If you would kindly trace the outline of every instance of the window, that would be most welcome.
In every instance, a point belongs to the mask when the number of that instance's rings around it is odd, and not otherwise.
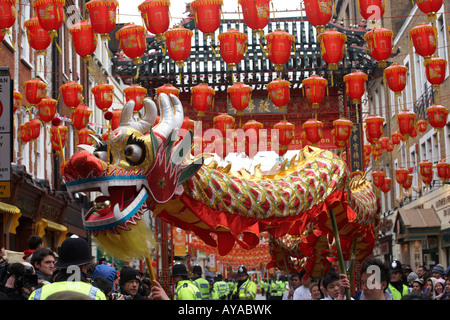
[[[450,155],[450,123],[449,121],[445,127],[444,127],[443,131],[444,143],[445,153],[446,155]],[[448,159],[447,162],[450,162]]]
[[[409,167],[410,167],[414,168],[414,172],[413,170],[414,176],[412,184],[413,187],[419,185],[418,178],[418,174],[416,169],[418,165],[416,149],[416,146],[414,145],[412,146],[411,146],[409,151],[410,155],[410,162]]]
[[[412,86],[411,71],[410,60],[410,56],[408,55],[405,59],[403,63],[404,66],[408,68],[407,77],[407,84],[405,89],[406,103],[406,109],[409,110],[413,110],[413,97]]]
[[[415,82],[416,96],[416,100],[419,100],[422,95],[426,90],[425,89],[427,85],[426,82],[426,77],[424,77],[425,73],[424,61],[423,57],[418,54],[417,54],[414,49],[414,66]]]
[[[436,25],[438,36],[438,46],[437,53],[439,57],[448,60],[447,47],[447,35],[446,31],[445,20],[444,5],[443,5],[437,15]],[[449,75],[449,67],[447,63],[446,79]]]
[[[438,133],[434,130],[436,129],[432,129],[425,133],[424,136],[419,140],[420,148],[420,154],[421,158],[420,159],[421,161],[426,160],[428,160],[432,162],[435,162],[440,160],[440,146],[438,142]]]
[[[24,26],[25,21],[29,20],[31,17],[31,5],[30,0],[24,0],[20,2],[20,13],[21,17],[20,34],[20,58],[27,64],[31,67],[32,66],[30,62],[31,61],[30,56],[30,48],[27,37],[27,31],[25,27]]]

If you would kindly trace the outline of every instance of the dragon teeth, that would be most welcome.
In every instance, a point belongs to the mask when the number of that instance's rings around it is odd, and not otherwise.
[[[108,185],[106,184],[102,184],[100,187],[101,191],[103,195],[108,197],[110,196],[108,188]]]

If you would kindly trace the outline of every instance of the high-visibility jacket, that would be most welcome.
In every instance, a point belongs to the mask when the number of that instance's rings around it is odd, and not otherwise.
[[[257,287],[255,283],[248,278],[247,279],[240,287],[236,287],[233,292],[233,295],[237,293],[239,294],[239,300],[254,300],[256,299],[256,295]]]
[[[284,283],[281,281],[273,281],[270,287],[270,295],[273,296],[282,296],[284,292]]]
[[[403,296],[407,295],[410,293],[408,288],[404,283],[402,287],[402,292],[399,291],[391,284],[390,283],[388,287],[392,295],[393,300],[401,300]]]
[[[204,300],[209,300],[210,298],[210,287],[209,282],[205,279],[201,277],[200,277],[196,279],[191,282],[198,288],[201,293],[201,299]]]
[[[227,283],[228,287],[228,292],[230,293],[234,292],[235,286],[236,288],[236,283],[232,282],[234,281],[230,281]]]
[[[29,300],[45,300],[51,295],[55,293],[62,292],[70,291],[80,293],[85,295],[95,300],[106,300],[106,296],[100,289],[88,283],[76,281],[60,281],[62,282],[57,282],[45,284],[41,287],[33,291],[29,297]]]
[[[223,281],[218,281],[214,283],[213,288],[213,290],[211,294],[211,298],[214,300],[217,300],[227,296],[229,292],[228,290],[228,286],[226,282],[222,280]]]
[[[177,283],[177,285],[174,296],[174,300],[202,300],[200,290],[189,280],[182,280]]]

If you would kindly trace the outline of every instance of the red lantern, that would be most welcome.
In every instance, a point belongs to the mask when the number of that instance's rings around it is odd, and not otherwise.
[[[440,161],[437,165],[436,163],[437,173],[438,177],[443,181],[448,181],[446,180],[450,179],[450,164],[442,161]]]
[[[375,161],[379,161],[378,160],[382,155],[383,151],[380,140],[373,143],[374,147],[372,152],[373,158]]]
[[[135,24],[126,25],[116,32],[116,38],[120,39],[120,45],[125,55],[133,60],[133,64],[137,65],[142,63],[141,56],[145,53],[146,47],[146,39],[145,41],[146,28]]]
[[[52,125],[50,129],[51,140],[52,148],[55,151],[62,151],[62,148],[64,148],[66,142],[67,132],[67,127],[63,125],[57,125],[59,126]]]
[[[232,70],[236,68],[237,63],[241,61],[246,52],[247,48],[247,44],[248,36],[236,29],[230,29],[223,33],[219,34],[218,39],[220,43],[220,52],[222,59],[226,62],[228,66],[228,70]]]
[[[74,109],[72,116],[72,124],[76,129],[80,130],[85,127],[87,126],[89,118],[92,113],[92,111],[88,106],[81,104],[79,106]]]
[[[37,105],[46,95],[45,89],[46,91],[47,85],[47,84],[42,81],[41,80],[36,78],[37,79],[33,79],[26,81],[25,80],[26,91],[25,95],[28,102],[33,105]]]
[[[342,152],[344,151],[342,150],[348,146],[348,140],[338,140],[336,136],[336,130],[334,129],[332,129],[332,132],[333,144],[337,147],[341,149],[341,153]]]
[[[172,94],[178,97],[179,96],[180,90],[177,88],[170,84],[166,84],[162,86],[161,86],[156,89],[156,95],[158,100],[160,93],[164,93],[168,95]]]
[[[406,180],[404,184],[402,185],[404,189],[409,189],[411,188],[414,176],[413,174],[408,174]]]
[[[388,152],[392,152],[394,150],[394,146],[393,142],[389,140],[386,147],[386,151]]]
[[[399,169],[395,169],[396,181],[401,185],[403,185],[407,180],[409,174],[409,170],[405,168],[397,168]]]
[[[115,110],[111,111],[112,115],[112,118],[110,123],[111,127],[112,132],[113,131],[119,127],[120,123],[120,120],[122,111],[121,109],[119,110]]]
[[[362,17],[369,22],[374,26],[375,25],[377,20],[379,20],[384,16],[385,10],[385,1],[383,0],[358,0],[358,5],[359,11]]]
[[[38,138],[40,134],[40,131],[41,123],[38,119],[28,120],[28,126],[30,130],[31,134],[31,139],[34,140]]]
[[[370,138],[373,142],[377,142],[380,137],[382,136],[383,132],[383,128],[384,118],[381,117],[377,115],[372,115],[365,119],[367,131],[368,138]]]
[[[183,120],[183,125],[182,123],[181,129],[185,129],[183,130],[189,131],[189,130],[193,132],[194,130],[195,125],[195,121],[187,117],[186,116]]]
[[[436,20],[436,13],[439,11],[443,4],[443,0],[427,0],[425,1],[421,0],[417,0],[417,5],[419,9],[423,12],[427,14],[428,18],[429,21],[433,21]]]
[[[357,71],[351,73],[344,76],[343,79],[346,84],[346,92],[348,96],[352,99],[353,104],[361,104],[361,98],[366,91],[366,82],[368,79],[368,75],[361,71]]]
[[[230,102],[232,107],[237,110],[237,115],[243,115],[244,113],[243,111],[247,108],[251,100],[252,91],[251,87],[243,83],[237,83],[227,88],[227,93],[229,94]]]
[[[64,21],[64,12],[65,0],[34,0],[33,5],[40,25],[44,30],[48,31],[51,38],[57,37],[57,31],[62,25]]]
[[[276,79],[272,81],[267,85],[268,94],[271,100],[274,105],[280,108],[287,106],[287,105],[290,100],[290,82],[280,79]]]
[[[379,171],[375,171],[372,173],[373,179],[373,184],[378,187],[380,188],[384,185],[386,173],[383,171],[377,170]]]
[[[340,119],[333,121],[333,122],[335,133],[336,140],[341,141],[346,141],[350,138],[352,126],[353,126],[353,122],[347,119]]]
[[[274,64],[274,68],[276,72],[283,70],[283,65],[288,62],[291,56],[291,47],[295,40],[295,37],[283,30],[276,30],[264,36],[267,46],[267,51],[269,60]]]
[[[338,70],[338,63],[343,59],[344,55],[345,47],[345,43],[347,40],[347,36],[344,34],[336,30],[328,30],[323,32],[318,35],[318,40],[320,44],[321,50],[321,55],[322,59],[328,63],[328,70]]]
[[[438,39],[437,38],[437,30],[435,26],[424,24],[420,24],[409,31],[409,35],[413,45],[417,53],[425,59],[425,62],[430,61],[431,57],[435,52],[437,48]]]
[[[447,123],[447,117],[449,112],[446,108],[446,107],[439,105],[433,105],[429,107],[426,110],[428,116],[428,120],[431,126],[439,130],[443,128]]]
[[[432,162],[428,161],[429,160],[425,160],[419,163],[419,172],[422,177],[428,177],[433,175],[433,166]]]
[[[13,93],[13,113],[15,113],[19,107],[21,103],[22,99],[22,94],[18,91],[14,90]]]
[[[368,158],[369,157],[371,156],[372,150],[373,148],[371,144],[369,144],[365,143],[363,146],[364,157]]]
[[[77,54],[82,57],[84,62],[88,62],[91,58],[91,54],[93,54],[96,49],[97,45],[97,37],[94,31],[90,21],[81,21],[74,25],[69,29],[69,33],[71,34],[72,38],[72,43],[74,47]]]
[[[386,150],[388,146],[389,141],[390,141],[388,137],[381,137],[379,140],[380,143],[383,150]]]
[[[387,193],[391,190],[392,180],[391,178],[387,177],[385,177],[384,180],[384,182],[382,186],[381,187],[381,191],[385,193]]]
[[[389,88],[394,92],[397,97],[401,95],[401,91],[405,89],[407,82],[407,76],[408,68],[404,66],[395,64],[384,69],[384,74],[385,80]]]
[[[323,126],[323,122],[313,119],[306,121],[302,126],[305,132],[306,138],[312,145],[315,145],[319,143],[323,136],[323,132],[322,130]]]
[[[83,87],[82,85],[75,82],[69,82],[60,86],[60,90],[62,95],[63,100],[67,107],[71,108],[72,110],[78,106],[81,103],[82,99],[82,93]]]
[[[89,13],[90,22],[95,33],[100,34],[103,41],[107,41],[110,40],[109,34],[113,31],[116,25],[116,12],[119,5],[119,2],[115,0],[92,0],[87,2],[85,6]]]
[[[421,133],[426,132],[427,130],[428,122],[426,120],[422,119],[417,121],[418,129]]]
[[[18,136],[20,140],[24,143],[26,143],[30,141],[31,139],[31,129],[27,121],[26,123],[22,124],[19,125]]]
[[[391,134],[391,141],[392,141],[394,145],[396,145],[400,144],[400,142],[404,140],[404,139],[403,135],[399,132],[395,132]]]
[[[258,151],[259,139],[259,130],[263,128],[263,124],[257,121],[253,120],[249,120],[249,121],[245,123],[242,127],[245,132],[246,135],[245,140],[245,152],[251,159],[255,156]]]
[[[213,118],[214,126],[215,129],[219,130],[219,131],[222,135],[222,137],[226,137],[226,134],[227,130],[231,130],[234,129],[235,118],[227,114],[223,113]]]
[[[307,97],[308,101],[312,103],[312,107],[315,109],[319,108],[319,104],[324,98],[326,94],[327,89],[328,81],[322,77],[315,75],[313,75],[302,81],[303,87],[303,93]]]
[[[368,46],[369,52],[372,58],[378,62],[379,67],[383,68],[386,67],[386,61],[390,56],[392,52],[393,42],[393,32],[385,28],[379,27],[381,28],[375,28],[366,33],[364,36],[365,41]]]
[[[206,84],[203,83],[198,85],[191,88],[191,104],[198,112],[198,116],[200,117],[204,116],[205,111],[209,110],[209,109],[214,103],[215,90]]]
[[[103,112],[106,112],[108,108],[110,108],[113,102],[114,90],[114,86],[109,84],[102,83],[95,86],[91,89],[92,94],[93,94],[96,106]],[[102,0],[98,0],[96,1],[100,1]]]
[[[431,184],[433,181],[433,175],[429,176],[422,176],[422,182],[427,185]]]
[[[289,144],[291,143],[294,138],[295,134],[295,125],[286,121],[280,121],[272,127],[276,130],[278,130],[279,146],[278,154],[281,156],[285,154],[288,149]]]
[[[133,100],[135,103],[133,112],[139,112],[143,107],[143,101],[147,93],[147,89],[139,85],[131,85],[124,89],[123,91],[125,95],[126,102]]]
[[[86,145],[92,145],[93,143],[91,135],[95,134],[94,133],[93,131],[87,128],[83,128],[77,132],[77,145],[81,145],[79,144]]]
[[[15,8],[17,1],[18,0],[0,0],[0,27],[1,33],[3,36],[8,32],[10,32],[9,28],[10,28],[14,25],[16,18],[17,13],[16,12]]]
[[[269,5],[272,0],[238,0],[238,4],[241,5],[244,19],[244,23],[256,33],[261,36],[263,34],[263,30],[267,25],[270,19],[270,9]]]
[[[325,31],[325,25],[329,23],[333,14],[333,0],[323,0],[319,1],[315,0],[304,0],[305,10],[306,15],[307,19],[310,23],[316,27],[317,35]]]
[[[157,42],[164,39],[164,33],[168,30],[170,23],[170,16],[169,12],[170,0],[146,0],[138,6],[138,10],[139,10],[144,21],[146,27],[149,32],[156,35]]]
[[[48,48],[52,41],[52,39],[49,34],[49,32],[44,29],[40,26],[39,21],[37,17],[34,17],[24,22],[24,26],[27,31],[27,37],[30,47],[36,50],[36,55],[45,55],[45,50]]]
[[[46,97],[39,102],[38,107],[39,116],[41,120],[45,123],[51,122],[55,116],[56,114],[56,108],[58,101],[49,97]]]
[[[213,140],[214,151],[221,159],[225,159],[226,157],[229,153],[234,151],[233,146],[233,142],[231,139],[223,137],[224,138],[215,137],[214,142]]]
[[[214,33],[220,26],[221,22],[221,18],[220,16],[221,12],[221,8],[223,4],[223,0],[194,0],[190,5],[190,9],[194,11],[194,19],[196,28],[205,34],[206,38],[214,37]]]
[[[413,111],[404,110],[397,114],[397,119],[399,127],[399,132],[407,139],[411,134],[414,129],[416,117],[416,115]]]
[[[171,59],[175,61],[177,66],[180,68],[186,65],[184,61],[188,59],[191,53],[191,40],[194,33],[190,30],[180,26],[177,26],[171,29],[170,29],[164,33],[166,40],[167,52]]]
[[[429,83],[433,85],[434,89],[439,92],[440,86],[443,82],[444,82],[446,74],[447,65],[447,61],[444,59],[437,57],[432,57],[432,58],[425,62],[426,74],[427,79]]]

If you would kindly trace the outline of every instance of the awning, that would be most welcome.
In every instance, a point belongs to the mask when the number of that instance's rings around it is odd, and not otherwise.
[[[426,236],[435,235],[439,234],[441,226],[441,221],[434,208],[426,209],[408,209],[398,208],[394,230],[398,235],[402,235],[407,240],[419,240],[426,239]]]
[[[60,246],[62,242],[63,242],[68,231],[66,226],[57,223],[53,221],[52,221],[42,218],[36,223],[35,228],[35,234],[42,238],[45,234],[47,229],[59,232],[58,242],[57,245]]]
[[[20,210],[18,207],[2,202],[0,202],[0,213],[2,213],[6,215],[5,221],[4,228],[3,232],[7,233],[16,234],[16,229],[19,224],[19,219],[22,215]]]

